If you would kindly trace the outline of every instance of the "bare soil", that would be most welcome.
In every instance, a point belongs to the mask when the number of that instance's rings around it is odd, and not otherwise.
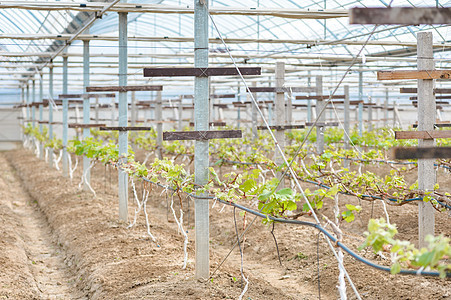
[[[156,236],[160,248],[146,235],[145,216],[140,213],[135,227],[127,229],[128,224],[117,221],[117,172],[99,165],[92,170],[92,185],[98,195],[82,191],[78,186],[82,174],[78,168],[72,181],[26,150],[0,153],[0,266],[0,299],[237,299],[244,288],[240,272],[240,255],[237,247],[210,280],[201,282],[194,279],[194,225],[193,201],[184,198],[184,229],[188,231],[189,241],[188,250],[189,258],[187,268],[183,269],[183,241],[168,205],[173,198],[161,189],[153,188],[149,200],[148,210],[152,234]],[[276,223],[274,232],[277,239],[282,265],[280,265],[271,229],[257,219],[249,230],[243,243],[244,263],[244,274],[249,280],[249,290],[242,299],[319,299],[319,285],[322,299],[337,299],[338,270],[336,261],[326,242],[313,228]],[[363,299],[451,299],[451,280],[434,278],[393,275],[366,266],[345,254],[344,263],[349,274]],[[212,202],[210,208],[210,250],[211,272],[215,271],[236,241],[233,208]],[[355,250],[364,240],[363,235],[369,217],[381,217],[385,215],[380,201],[372,203],[361,201],[363,210],[352,224],[340,224],[345,233],[344,243]],[[388,207],[391,222],[398,224],[399,238],[415,242],[417,238],[417,208],[414,204],[400,207]],[[436,214],[437,233],[451,234],[450,216],[446,213]],[[243,215],[236,211],[237,227],[240,232],[252,221],[253,215]],[[361,251],[362,255],[380,264],[389,265],[388,261],[368,251]],[[450,175],[439,172],[439,182],[445,191],[451,187]],[[129,219],[133,220],[135,205],[130,188]],[[358,200],[342,195],[340,202],[359,204]],[[387,172],[389,167],[369,166],[377,172]],[[356,298],[348,284],[347,293],[350,299]],[[142,192],[143,184],[137,183],[138,195]],[[176,197],[173,203],[178,213],[179,201]],[[332,211],[326,210],[326,216],[332,216]]]

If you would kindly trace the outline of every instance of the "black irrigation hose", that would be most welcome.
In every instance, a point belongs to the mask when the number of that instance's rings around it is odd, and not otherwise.
[[[275,222],[300,225],[312,227],[317,229],[333,242],[337,246],[343,249],[344,251],[357,260],[369,266],[379,270],[387,272],[391,272],[391,269],[388,267],[379,265],[372,262],[360,256],[345,245],[337,240],[334,236],[321,226],[321,225],[310,222],[298,220],[293,220],[273,217],[259,212],[241,205],[227,201],[221,199],[216,197],[210,196],[200,196],[190,193],[183,192],[196,199],[203,199],[216,200],[223,204],[238,208],[242,210],[250,213],[254,215],[265,219],[269,219]],[[401,270],[398,274],[407,275],[417,275],[439,277],[440,273],[439,272],[427,271]],[[150,180],[144,177],[139,177],[148,183],[154,184],[165,189],[168,189],[175,192],[177,189],[172,188]],[[451,278],[451,273],[446,273],[446,278]]]
[[[357,260],[371,267],[384,271],[389,272],[391,271],[389,267],[379,265],[372,262],[360,256],[351,250],[346,246],[342,243],[337,240],[333,235],[326,230],[320,225],[310,222],[297,220],[293,220],[273,217],[269,216],[246,207],[238,204],[225,201],[219,198],[218,201],[224,204],[232,206],[240,209],[262,218],[268,218],[273,221],[283,223],[293,224],[306,226],[313,227],[320,231],[336,245],[341,248],[350,255]],[[399,274],[408,275],[417,275],[432,276],[436,277],[441,275],[438,272],[424,271],[404,270],[401,270]],[[446,277],[451,278],[451,273],[446,273]]]

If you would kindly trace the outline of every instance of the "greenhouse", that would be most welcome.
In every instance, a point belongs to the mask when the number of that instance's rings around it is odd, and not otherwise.
[[[451,275],[451,56],[451,10],[449,1],[330,1],[108,0],[9,0],[0,2],[0,266],[0,299],[451,299]]]

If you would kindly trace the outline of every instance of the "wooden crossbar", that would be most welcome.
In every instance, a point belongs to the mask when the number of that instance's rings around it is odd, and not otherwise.
[[[116,94],[112,93],[98,93],[94,94],[60,94],[59,97],[61,99],[69,99],[88,98],[115,98],[116,96]]]
[[[393,80],[414,79],[451,79],[451,70],[397,70],[395,71],[377,71],[377,80]]]
[[[231,98],[235,98],[237,96],[234,94],[214,94],[209,96],[212,98],[219,99]]]
[[[350,24],[386,24],[384,25],[393,24],[411,25],[426,24],[451,24],[451,8],[422,7],[390,7],[386,8],[351,8],[349,18]]]
[[[211,68],[199,68],[183,67],[181,68],[144,68],[144,77],[158,77],[193,76],[199,77],[222,76],[226,76],[237,75],[239,74],[236,68],[227,68],[223,67]],[[240,67],[239,70],[242,75],[261,75],[261,67]]]
[[[86,87],[86,91],[89,92],[119,92],[138,91],[161,91],[163,90],[163,86],[141,85],[137,85],[135,86],[94,86]]]
[[[428,139],[447,138],[451,138],[451,131],[395,131],[395,139]]]
[[[432,91],[436,94],[451,94],[451,89],[443,88],[437,88]],[[417,88],[400,88],[400,93],[415,94],[417,94]]]
[[[451,100],[451,95],[447,95],[443,96],[435,96],[436,101],[437,99],[444,100]],[[418,97],[416,96],[413,96],[409,97],[409,100],[418,100]]]
[[[233,138],[242,138],[242,130],[218,130],[216,131],[181,131],[167,132],[163,132],[163,140],[198,140],[198,141],[214,139]]]
[[[451,147],[425,147],[421,148],[417,147],[408,147],[406,148],[402,147],[398,147],[393,149],[392,153],[392,157],[396,159],[423,159],[446,158],[451,158]]]
[[[303,95],[301,96],[296,96],[295,99],[298,100],[320,100],[337,99],[345,99],[345,95],[335,95],[331,96],[321,95]]]
[[[297,129],[301,129],[305,128],[305,125],[301,124],[297,124],[299,125],[273,125],[269,126],[270,129],[273,130],[280,130]],[[268,128],[267,126],[257,126],[257,130],[268,130]]]
[[[215,121],[213,122],[209,122],[209,125],[212,126],[226,126],[226,122]],[[195,124],[194,122],[190,122],[189,124],[190,126],[194,126]]]
[[[337,122],[329,122],[325,123],[317,123],[316,126],[318,127],[335,126],[339,126],[339,123]],[[305,126],[313,126],[314,122],[306,122]]]
[[[68,124],[68,127],[71,128],[90,128],[103,127],[107,125],[105,124],[86,124],[76,123],[75,123]]]
[[[109,127],[103,126],[99,128],[99,130],[104,131],[148,131],[154,129],[151,127]]]
[[[299,92],[303,92],[307,93],[310,92],[314,92],[317,90],[313,87],[250,87],[249,86],[248,91],[254,93],[265,92],[270,93],[274,93]]]

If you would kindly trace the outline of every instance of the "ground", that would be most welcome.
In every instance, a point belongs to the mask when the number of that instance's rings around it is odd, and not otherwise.
[[[135,227],[127,229],[128,224],[117,221],[117,172],[99,165],[92,172],[93,187],[97,194],[82,191],[78,186],[82,172],[77,170],[72,181],[34,156],[28,149],[0,153],[0,266],[0,299],[238,299],[244,286],[240,274],[240,256],[237,248],[208,281],[194,280],[194,253],[193,202],[183,198],[185,212],[184,225],[189,237],[187,269],[183,269],[183,236],[179,233],[171,211],[166,208],[172,199],[163,190],[154,188],[150,196],[148,210],[152,233],[157,239],[160,248],[147,236],[143,213],[139,215]],[[274,232],[277,239],[282,266],[280,266],[274,241],[269,227],[257,219],[247,234],[243,246],[244,260],[243,271],[249,282],[249,288],[243,299],[319,299],[318,285],[321,299],[338,299],[336,286],[338,275],[337,263],[325,241],[313,228],[276,223]],[[451,281],[435,278],[393,275],[373,269],[345,255],[345,267],[363,299],[451,299]],[[210,208],[210,250],[211,272],[215,271],[236,241],[233,209],[213,202]],[[381,217],[384,213],[380,202],[370,203],[362,201],[363,210],[354,223],[341,225],[345,229],[344,243],[355,249],[363,242],[362,234],[370,216]],[[414,204],[401,207],[389,207],[390,220],[398,225],[401,238],[415,242],[417,233],[417,208]],[[436,216],[437,233],[451,234],[450,215],[443,213]],[[252,215],[241,216],[237,210],[236,214],[238,231],[242,232],[244,218],[248,225],[253,219]],[[362,251],[362,255],[380,264],[388,265],[387,261],[369,251]],[[450,176],[440,171],[439,178],[442,187],[450,186]],[[133,220],[135,205],[130,195],[129,217]],[[347,203],[358,203],[358,200],[342,196]],[[348,284],[347,293],[350,299],[356,298]],[[142,190],[142,183],[137,183],[138,195]],[[381,167],[369,166],[379,172]],[[175,207],[179,207],[178,199],[174,200]]]

